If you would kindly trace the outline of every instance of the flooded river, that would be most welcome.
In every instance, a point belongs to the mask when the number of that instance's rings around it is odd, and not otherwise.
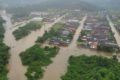
[[[12,25],[10,17],[6,14],[2,14],[2,16],[6,22],[5,26],[4,24],[6,30],[5,34],[4,43],[9,46],[11,47],[9,48],[11,48],[9,52],[10,52],[11,56],[9,62],[9,67],[8,65],[9,69],[9,73],[8,76],[9,80],[26,80],[26,78],[24,74],[26,71],[26,67],[22,65],[22,63],[19,56],[20,53],[31,47],[35,44],[35,42],[39,36],[43,36],[43,35],[45,31],[44,29],[49,30],[53,25],[61,20],[64,16],[63,16],[58,19],[53,23],[52,24],[48,24],[43,27],[39,30],[31,32],[31,34],[24,38],[18,41],[17,42],[12,34],[13,30],[12,27],[13,29],[13,25]]]
[[[60,77],[65,74],[65,73],[67,69],[68,61],[69,57],[73,55],[76,56],[83,55],[84,54],[90,56],[91,55],[106,56],[110,57],[110,56],[109,52],[108,54],[103,52],[99,52],[93,51],[87,49],[77,48],[76,42],[78,38],[83,27],[84,23],[86,19],[86,15],[81,22],[81,24],[76,31],[76,33],[75,33],[72,43],[68,46],[70,47],[61,48],[59,53],[58,54],[54,59],[53,57],[53,63],[48,66],[45,70],[44,76],[42,80],[61,80]]]

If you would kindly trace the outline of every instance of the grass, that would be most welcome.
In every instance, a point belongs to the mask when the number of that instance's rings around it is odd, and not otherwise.
[[[64,28],[64,24],[60,23],[55,23],[57,24],[53,25],[53,28],[52,28],[55,32],[59,31],[63,26]]]

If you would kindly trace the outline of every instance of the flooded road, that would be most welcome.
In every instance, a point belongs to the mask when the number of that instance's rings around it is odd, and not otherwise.
[[[107,53],[101,52],[92,51],[88,49],[84,49],[80,48],[82,49],[77,48],[77,44],[76,43],[82,29],[84,25],[84,23],[87,17],[85,16],[81,22],[81,24],[76,31],[76,32],[72,41],[70,45],[68,46],[70,47],[65,47],[60,49],[60,51],[56,57],[54,58],[53,59],[53,63],[48,66],[45,70],[44,76],[42,80],[61,80],[60,77],[65,74],[65,73],[67,69],[68,61],[70,56],[74,55],[75,56],[79,56],[84,54],[89,56],[92,55],[104,56],[108,56],[108,57],[111,55],[107,54],[109,55],[105,54]]]
[[[12,34],[13,31],[19,28],[19,25],[18,27],[14,27],[11,22],[10,16],[9,16],[6,14],[2,14],[3,19],[6,21],[6,24],[4,25],[6,30],[5,34],[4,43],[9,46],[11,47],[10,51],[9,51],[11,55],[9,63],[9,72],[8,76],[9,80],[26,80],[26,78],[24,74],[26,71],[26,67],[22,65],[22,63],[19,56],[20,53],[31,47],[35,44],[35,42],[39,36],[43,36],[45,32],[45,30],[49,31],[52,26],[56,23],[60,21],[64,16],[63,16],[59,18],[54,22],[50,24],[45,24],[47,25],[42,26],[42,28],[36,31],[32,31],[28,36],[18,41],[17,42]],[[44,76],[42,80],[60,80],[60,77],[65,74],[66,70],[67,70],[68,60],[71,55],[77,56],[85,54],[88,55],[109,56],[107,57],[111,56],[107,54],[106,53],[93,51],[86,49],[79,48],[78,50],[76,42],[78,38],[83,27],[85,21],[87,17],[86,15],[81,22],[81,24],[76,31],[76,32],[70,45],[68,46],[70,47],[61,48],[59,53],[58,54],[54,59],[53,57],[53,63],[51,64],[46,68]]]
[[[108,15],[107,18],[108,20],[113,33],[114,33],[114,36],[119,47],[120,47],[120,36],[116,29],[114,25],[110,19]]]
[[[109,17],[108,15],[107,18],[107,19],[111,28],[111,29],[114,34],[114,36],[116,40],[117,44],[119,47],[120,49],[120,36],[114,25],[114,24]],[[119,63],[120,61],[120,54],[117,54],[118,58]]]
[[[10,47],[11,48],[9,52],[10,52],[11,56],[9,62],[9,67],[8,65],[9,69],[8,79],[11,80],[26,80],[26,78],[24,74],[26,71],[26,67],[22,65],[21,58],[20,60],[19,54],[27,49],[31,47],[35,44],[35,42],[39,36],[43,36],[43,35],[45,31],[45,29],[48,30],[56,23],[60,21],[64,16],[63,16],[58,19],[53,23],[52,24],[48,24],[43,27],[39,30],[31,32],[31,34],[24,38],[18,41],[17,42],[12,34],[13,30],[12,27],[13,29],[13,25],[12,25],[10,17],[6,14],[3,14],[2,16],[3,18],[6,22],[5,26],[4,24],[6,30],[5,34],[4,43]]]

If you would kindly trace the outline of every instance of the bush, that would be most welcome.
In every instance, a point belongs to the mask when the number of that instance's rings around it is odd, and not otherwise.
[[[25,75],[27,76],[28,80],[37,80],[41,78],[42,78],[44,70],[41,68],[47,66],[51,63],[52,63],[52,62],[51,58],[57,55],[57,54],[59,50],[59,48],[55,47],[48,47],[42,48],[38,45],[34,45],[34,46],[30,48],[24,52],[23,51],[20,55],[23,65],[29,66],[28,67],[27,71]]]
[[[0,80],[7,80],[7,75],[8,71],[6,67],[6,66],[8,63],[9,56],[10,56],[8,52],[9,48],[9,47],[4,44],[3,41],[5,30],[3,26],[3,22],[6,22],[3,20],[2,19],[0,16]]]
[[[68,69],[65,75],[61,77],[62,79],[63,80],[119,80],[120,78],[120,74],[117,73],[120,73],[120,63],[113,59],[109,59],[104,57],[100,57],[94,56],[89,57],[82,55],[84,56],[75,57],[71,56],[69,60],[69,64]]]
[[[35,22],[31,22],[25,25],[26,26],[21,27],[13,32],[14,37],[15,35],[16,40],[18,40],[30,34],[32,30],[33,31],[41,28],[41,24]]]
[[[97,50],[102,51],[111,52],[115,52],[115,47],[111,46],[98,45],[97,48]]]
[[[59,32],[60,28],[61,30],[63,26],[64,28],[64,24],[60,23],[57,23],[54,25],[53,26],[49,32],[46,31],[44,35],[43,36],[38,38],[36,42],[37,43],[43,43],[47,40],[52,38],[53,37],[60,36]],[[69,35],[70,37],[72,36],[70,35]]]

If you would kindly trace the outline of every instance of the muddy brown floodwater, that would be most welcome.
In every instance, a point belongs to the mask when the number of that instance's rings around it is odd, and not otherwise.
[[[9,80],[26,80],[26,78],[24,74],[26,71],[26,67],[22,65],[22,63],[19,56],[20,53],[31,47],[35,44],[36,39],[40,36],[44,36],[43,35],[45,32],[45,30],[49,30],[53,25],[61,20],[64,16],[63,16],[59,18],[54,22],[50,24],[47,24],[40,29],[36,31],[31,32],[31,34],[30,34],[26,37],[18,41],[17,42],[12,34],[12,32],[18,28],[19,26],[14,28],[11,22],[10,16],[9,16],[5,13],[1,15],[3,16],[1,17],[3,17],[5,21],[6,19],[6,24],[4,25],[6,30],[5,34],[4,43],[9,46],[11,47],[10,51],[9,51],[11,55],[9,63],[9,72],[8,76]],[[70,45],[68,46],[70,47],[61,48],[58,54],[54,59],[53,57],[53,63],[51,64],[47,67],[46,67],[43,79],[41,80],[61,80],[60,77],[65,74],[66,70],[67,70],[68,60],[71,55],[77,56],[85,54],[89,56],[91,55],[95,55],[102,56],[110,57],[109,53],[100,52],[92,51],[87,49],[77,48],[76,42],[78,38],[83,27],[85,21],[87,17],[86,15],[81,22],[81,24],[76,31],[76,32]],[[24,22],[23,26],[25,24]]]
[[[31,47],[35,44],[35,42],[39,36],[43,36],[43,35],[45,31],[44,29],[49,30],[53,25],[61,20],[64,16],[63,16],[59,18],[54,22],[50,24],[46,24],[45,26],[40,29],[36,31],[31,32],[31,34],[30,34],[26,37],[18,41],[17,42],[12,34],[13,30],[13,28],[12,30],[13,26],[11,22],[10,16],[9,16],[5,13],[3,14],[2,15],[3,18],[6,22],[5,26],[4,24],[6,30],[5,34],[4,43],[10,47],[11,48],[9,52],[10,52],[11,56],[10,55],[9,66],[9,70],[8,79],[11,80],[26,80],[26,79],[25,75],[24,75],[26,71],[26,67],[22,65],[22,63],[19,56],[20,53]]]
[[[108,57],[112,56],[108,54],[110,53],[98,52],[86,49],[80,48],[82,49],[78,48],[77,49],[77,45],[76,42],[84,25],[85,19],[86,21],[87,16],[85,16],[81,22],[81,24],[76,31],[76,32],[70,45],[68,46],[70,47],[61,48],[60,51],[56,57],[52,59],[53,61],[53,63],[48,66],[45,70],[44,76],[42,80],[61,80],[60,77],[65,74],[65,73],[67,69],[68,61],[69,57],[73,55],[76,56],[82,55],[84,54],[89,56],[91,55],[104,56]]]

